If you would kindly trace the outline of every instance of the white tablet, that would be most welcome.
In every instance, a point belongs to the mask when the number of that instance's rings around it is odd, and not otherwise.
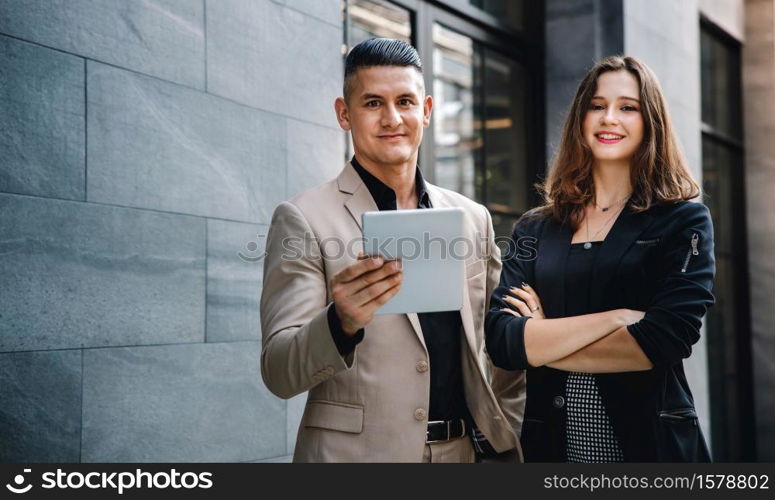
[[[401,258],[404,277],[400,291],[376,312],[377,315],[461,310],[463,302],[463,287],[465,283],[465,264],[466,252],[472,251],[473,243],[463,239],[463,210],[459,208],[428,209],[368,212],[363,214],[362,221],[365,254],[374,256],[380,255],[387,259]]]

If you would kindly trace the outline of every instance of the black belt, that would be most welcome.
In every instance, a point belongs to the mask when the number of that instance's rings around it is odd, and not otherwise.
[[[431,443],[447,441],[451,439],[462,437],[466,435],[466,427],[464,419],[456,419],[458,420],[444,421],[432,421],[428,422],[426,437],[426,443]]]

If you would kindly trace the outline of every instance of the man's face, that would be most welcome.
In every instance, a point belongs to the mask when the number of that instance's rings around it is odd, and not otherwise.
[[[406,163],[416,164],[417,153],[423,136],[423,129],[429,125],[432,103],[431,96],[425,96],[422,76],[414,67],[390,66],[377,66],[357,69],[347,102],[342,98],[337,99],[335,106],[339,123],[342,128],[351,132],[355,153],[359,161],[379,167],[399,166]]]

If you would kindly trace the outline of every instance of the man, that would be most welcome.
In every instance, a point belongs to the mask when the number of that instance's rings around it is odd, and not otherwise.
[[[424,128],[428,126],[434,100],[425,95],[420,58],[414,48],[399,40],[373,39],[354,46],[345,63],[344,96],[334,103],[339,126],[352,134],[354,157],[337,178],[279,205],[274,214],[267,239],[261,312],[263,341],[262,376],[269,390],[285,399],[309,390],[294,455],[294,461],[397,462],[474,462],[475,447],[522,458],[514,428],[519,429],[524,402],[523,377],[496,370],[493,385],[498,387],[502,409],[488,382],[490,375],[483,339],[483,321],[490,292],[497,286],[501,266],[488,210],[463,196],[425,183],[416,163]],[[361,216],[365,211],[446,207],[465,208],[465,236],[481,250],[467,259],[462,311],[374,316],[375,311],[398,292],[402,279],[400,263],[350,254],[344,250],[361,247]]]

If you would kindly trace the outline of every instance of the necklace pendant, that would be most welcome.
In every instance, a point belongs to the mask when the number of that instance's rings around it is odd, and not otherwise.
[[[592,246],[592,243],[588,241],[584,243],[583,247],[585,250],[589,250]]]

